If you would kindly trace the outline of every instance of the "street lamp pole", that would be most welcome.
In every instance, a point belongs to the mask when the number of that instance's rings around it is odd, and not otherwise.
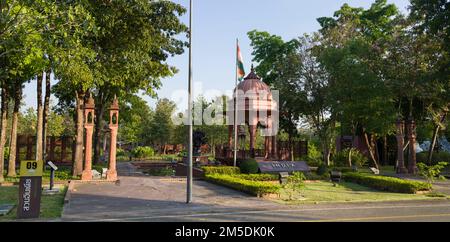
[[[192,155],[193,149],[193,139],[192,106],[192,93],[193,89],[192,82],[192,28],[192,18],[193,0],[190,0],[189,27],[189,74],[188,81],[189,85],[188,106],[188,119],[189,125],[188,149],[187,182],[187,196],[186,203],[192,203],[192,189],[193,177],[192,179],[193,171],[193,153]]]

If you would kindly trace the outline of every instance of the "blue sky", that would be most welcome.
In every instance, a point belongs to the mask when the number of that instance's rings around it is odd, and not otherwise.
[[[294,38],[306,33],[310,33],[320,29],[316,19],[323,16],[330,16],[345,3],[355,7],[369,7],[373,1],[349,0],[316,0],[312,1],[306,0],[194,0],[193,53],[193,79],[196,84],[194,89],[200,90],[200,84],[202,90],[212,94],[211,89],[222,91],[233,89],[235,77],[235,40],[239,38],[245,69],[248,74],[251,64],[251,51],[250,42],[247,36],[247,32],[254,29],[264,31],[281,36],[286,40]],[[163,80],[163,87],[157,91],[159,98],[170,98],[174,90],[186,90],[188,74],[188,53],[186,49],[185,54],[171,58],[168,62],[180,70],[175,76]],[[36,82],[33,81],[25,86],[25,103],[27,107],[36,107]],[[406,13],[409,0],[388,0],[389,4],[394,2],[401,11]],[[189,0],[173,0],[188,8]],[[150,106],[154,107],[156,100],[145,96]],[[182,17],[182,21],[188,24],[188,18],[187,14]],[[57,102],[52,96],[52,104]],[[57,81],[53,80],[53,84]]]

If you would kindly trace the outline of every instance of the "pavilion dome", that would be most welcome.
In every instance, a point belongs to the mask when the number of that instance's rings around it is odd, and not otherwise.
[[[265,83],[261,80],[261,79],[255,72],[253,66],[252,67],[251,72],[245,77],[243,81],[238,84],[237,88],[245,93],[249,91],[252,91],[258,93],[262,92],[271,93],[270,87]]]
[[[236,93],[234,89],[233,99],[229,103],[230,107],[234,107],[235,104],[236,94],[238,94],[238,105],[237,109],[240,110],[250,111],[251,110],[256,112],[263,111],[267,111],[269,114],[277,110],[277,103],[273,99],[272,91],[268,85],[262,81],[260,77],[256,74],[254,69],[252,65],[251,71],[244,79],[244,81],[240,82],[237,87],[238,93]],[[231,109],[234,110],[234,108]]]

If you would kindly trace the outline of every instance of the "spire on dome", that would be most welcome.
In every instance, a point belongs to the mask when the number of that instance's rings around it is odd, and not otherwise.
[[[254,66],[252,63],[251,68],[251,72],[247,75],[248,76],[244,78],[244,80],[253,79],[261,80],[261,78],[257,75],[256,75]]]

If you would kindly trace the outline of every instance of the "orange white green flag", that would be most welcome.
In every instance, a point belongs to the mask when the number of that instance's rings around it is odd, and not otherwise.
[[[238,42],[237,45],[237,62],[236,60],[237,66],[237,79],[240,81],[242,81],[245,75],[245,71],[244,68],[242,55],[240,49]]]

